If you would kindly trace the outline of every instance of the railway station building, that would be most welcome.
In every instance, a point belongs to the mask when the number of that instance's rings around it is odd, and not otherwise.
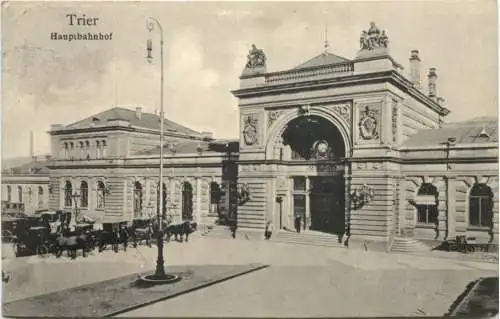
[[[232,91],[239,109],[240,132],[234,140],[216,140],[211,133],[199,132],[167,120],[165,125],[164,164],[166,177],[162,189],[166,212],[180,219],[194,219],[200,224],[212,225],[223,217],[236,221],[239,230],[263,230],[269,220],[276,229],[294,229],[298,219],[302,229],[337,234],[342,241],[388,244],[395,236],[440,241],[461,235],[474,236],[478,241],[493,242],[498,241],[498,118],[480,118],[458,123],[446,123],[450,111],[440,95],[437,69],[422,70],[419,50],[410,51],[406,70],[390,53],[387,33],[372,23],[360,39],[360,49],[353,58],[345,58],[326,51],[290,69],[277,72],[267,72],[267,59],[274,59],[253,45],[240,78],[240,86]],[[48,164],[49,208],[54,209],[72,209],[74,191],[80,193],[78,208],[102,220],[128,220],[140,214],[155,214],[160,192],[158,185],[159,159],[159,116],[137,108],[115,107],[70,124],[51,126],[52,157]]]

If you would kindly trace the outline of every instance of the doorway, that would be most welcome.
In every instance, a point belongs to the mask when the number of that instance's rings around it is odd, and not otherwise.
[[[193,220],[193,189],[190,183],[188,182],[184,182],[182,192],[182,219],[185,220]]]
[[[310,178],[311,187],[310,196],[311,230],[326,232],[336,234],[338,235],[344,233],[345,223],[344,196],[344,186],[341,178],[328,176],[324,177],[319,176]]]

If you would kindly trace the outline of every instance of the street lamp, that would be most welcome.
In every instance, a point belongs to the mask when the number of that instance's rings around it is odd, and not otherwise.
[[[80,194],[75,191],[71,196],[72,196],[73,201],[75,205],[74,210],[75,208],[75,223],[77,223],[79,219],[78,205],[78,201],[81,196]]]
[[[157,240],[158,253],[157,257],[155,273],[151,275],[141,276],[142,281],[153,284],[157,284],[174,282],[180,279],[180,277],[170,274],[166,274],[164,265],[163,250],[164,245],[163,240],[162,218],[163,206],[162,193],[157,208],[157,219],[158,223]],[[159,21],[151,16],[146,19],[146,26],[149,32],[153,32],[156,26],[160,33],[160,67],[161,71],[160,86],[160,160],[159,181],[159,185],[163,185],[163,158],[164,130],[164,72],[163,49],[163,29]],[[149,64],[153,62],[152,49],[152,40],[148,38],[146,47],[147,53],[146,58]],[[159,191],[162,192],[161,186]]]

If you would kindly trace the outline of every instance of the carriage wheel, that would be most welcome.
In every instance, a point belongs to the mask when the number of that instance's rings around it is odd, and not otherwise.
[[[47,257],[49,250],[47,246],[43,244],[41,245],[37,248],[37,255],[38,255],[42,257]]]

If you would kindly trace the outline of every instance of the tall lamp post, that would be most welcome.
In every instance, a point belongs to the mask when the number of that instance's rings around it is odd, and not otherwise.
[[[143,281],[155,284],[167,283],[177,281],[181,277],[165,273],[163,250],[164,245],[163,240],[162,218],[163,206],[163,196],[162,192],[163,178],[163,163],[164,157],[163,153],[164,139],[164,72],[163,49],[164,40],[163,39],[163,29],[159,21],[151,16],[146,19],[146,26],[149,32],[154,31],[156,26],[159,30],[160,36],[160,66],[161,70],[160,87],[160,159],[159,182],[160,199],[158,204],[157,215],[158,226],[157,239],[157,245],[158,251],[156,265],[156,269],[154,274],[141,277]],[[149,64],[153,62],[152,51],[152,39],[147,39],[147,54],[146,58]]]
[[[76,191],[72,194],[71,198],[72,197],[74,203],[75,217],[74,215],[75,224],[77,223],[79,218],[78,205],[78,201],[81,196],[82,195],[78,194]]]

